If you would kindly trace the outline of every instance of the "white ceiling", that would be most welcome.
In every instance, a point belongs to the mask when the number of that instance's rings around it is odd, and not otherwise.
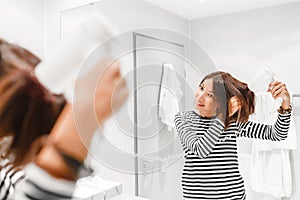
[[[254,9],[282,4],[298,1],[300,0],[144,0],[161,8],[180,16],[187,19],[195,19],[204,17],[224,14]]]

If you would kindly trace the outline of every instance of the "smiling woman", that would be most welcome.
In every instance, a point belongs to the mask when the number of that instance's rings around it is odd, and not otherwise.
[[[196,106],[201,115],[205,117],[209,117],[213,115],[216,112],[215,97],[213,90],[213,80],[211,79],[207,80],[206,80],[201,83],[196,93],[195,94]]]
[[[276,141],[286,139],[289,127],[291,114],[290,105],[290,96],[284,84],[280,82],[276,81],[270,84],[271,89],[269,91],[274,98],[282,96],[284,99],[277,120],[273,126],[248,121],[249,115],[254,112],[254,95],[245,83],[241,82],[234,78],[229,73],[221,72],[216,72],[208,75],[202,80],[195,95],[196,106],[199,112],[190,111],[178,113],[175,117],[175,123],[185,154],[185,162],[182,175],[183,196],[185,200],[194,199],[206,200],[211,199],[243,200],[246,199],[244,185],[244,181],[239,171],[236,139],[238,136]]]
[[[205,107],[207,110],[210,109],[210,116],[216,115],[222,120],[226,129],[231,121],[237,121],[243,123],[247,121],[249,117],[254,111],[254,93],[249,89],[247,84],[240,81],[231,76],[229,73],[221,72],[216,72],[208,75],[204,78],[200,84],[199,90],[201,90],[202,86],[207,86],[203,87],[203,91],[207,91],[203,94],[206,94],[203,99],[202,96],[196,96],[196,99],[200,100],[210,100],[211,104]],[[203,117],[203,113],[199,110],[200,113]],[[239,110],[239,112],[235,111]]]

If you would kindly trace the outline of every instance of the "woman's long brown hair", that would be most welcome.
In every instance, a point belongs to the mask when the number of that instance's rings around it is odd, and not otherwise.
[[[217,104],[216,113],[219,116],[221,116],[221,119],[224,123],[225,129],[229,126],[230,122],[235,121],[241,123],[245,123],[249,119],[249,115],[253,113],[255,108],[255,97],[253,92],[249,89],[247,84],[240,81],[233,77],[228,73],[220,71],[206,75],[201,82],[201,84],[204,80],[211,79],[213,80],[213,91],[215,95],[216,99],[215,99]],[[230,98],[236,96],[241,101],[241,109],[233,115],[229,117],[229,102]]]
[[[23,164],[31,145],[36,139],[45,134],[49,134],[51,129],[65,104],[65,100],[63,96],[59,95],[54,95],[44,88],[35,76],[33,70],[40,61],[37,57],[24,48],[9,43],[0,39],[0,138],[7,136],[12,136],[12,140],[5,152],[7,156],[12,154],[14,159],[10,161],[16,166],[22,164]]]

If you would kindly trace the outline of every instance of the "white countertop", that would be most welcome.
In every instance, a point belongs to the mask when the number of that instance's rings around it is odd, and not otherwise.
[[[100,200],[105,199],[109,199],[116,196],[121,194],[122,192],[122,184],[117,182],[106,180],[96,175],[94,176],[90,176],[79,179],[76,183],[76,187],[74,192],[73,194],[73,198],[74,200],[89,199],[93,199],[95,198]]]
[[[150,200],[145,198],[134,196],[122,194],[120,195],[119,195],[110,199],[111,200]]]

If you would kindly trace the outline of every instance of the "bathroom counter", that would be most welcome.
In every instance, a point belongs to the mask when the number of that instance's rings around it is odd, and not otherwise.
[[[140,197],[128,195],[122,194],[120,195],[119,195],[110,199],[111,200],[151,200],[149,199],[148,199]]]
[[[91,199],[103,200],[110,199],[122,193],[122,184],[117,182],[105,180],[100,177],[96,175],[97,176],[90,176],[79,179],[76,183],[76,187],[73,194],[73,200],[93,200]]]

